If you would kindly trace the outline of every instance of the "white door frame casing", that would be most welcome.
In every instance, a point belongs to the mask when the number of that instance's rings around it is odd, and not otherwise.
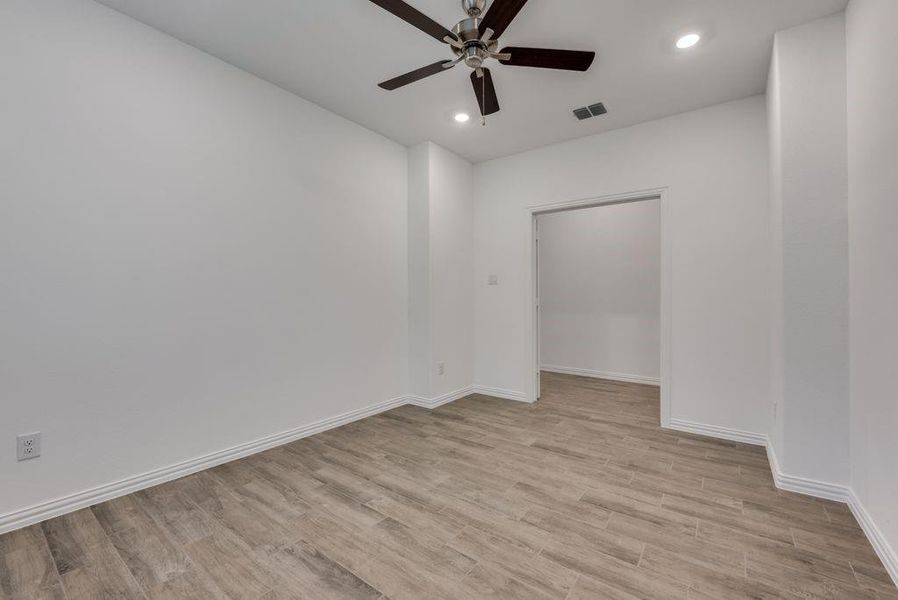
[[[527,289],[530,312],[527,324],[529,347],[527,369],[531,374],[527,396],[527,402],[535,402],[539,395],[539,351],[537,339],[536,276],[537,265],[535,231],[535,220],[541,214],[649,200],[658,200],[660,205],[661,265],[660,331],[661,415],[661,425],[667,427],[671,421],[672,388],[671,349],[672,327],[672,287],[671,282],[672,248],[669,190],[665,187],[566,201],[562,201],[530,206],[526,209],[530,216],[529,226],[530,264]]]

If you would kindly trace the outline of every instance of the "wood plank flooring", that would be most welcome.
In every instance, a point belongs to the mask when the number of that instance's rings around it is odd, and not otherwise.
[[[830,599],[898,599],[898,593],[846,506],[776,490],[763,449],[659,429],[659,396],[656,388],[546,373],[542,400],[535,406],[474,395],[433,411],[407,406],[282,447],[29,527],[0,537],[0,598],[284,599],[288,598],[497,599]]]

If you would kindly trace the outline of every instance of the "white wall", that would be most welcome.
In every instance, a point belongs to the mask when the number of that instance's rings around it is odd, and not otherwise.
[[[645,382],[660,382],[660,323],[661,240],[659,199],[539,215],[540,356],[543,367],[548,369]]]
[[[473,382],[474,344],[473,235],[473,166],[465,160],[435,144],[430,144],[431,193],[430,198],[432,297],[433,312],[432,317],[434,376],[431,394],[438,396],[471,386]],[[442,362],[446,368],[442,375],[436,372],[434,364]]]
[[[771,209],[774,253],[773,296],[781,305],[773,308],[773,355],[781,362],[773,364],[771,380],[774,403],[773,441],[780,468],[790,475],[841,485],[848,484],[848,216],[847,212],[845,50],[844,14],[839,14],[776,34],[769,90],[772,180]]]
[[[0,514],[404,395],[407,366],[407,149],[89,0],[4,0],[0,5],[0,254],[0,470]],[[11,450],[16,433],[43,431],[43,457],[18,464]]]
[[[896,365],[898,332],[898,201],[898,116],[895,111],[895,99],[898,95],[898,4],[893,0],[852,0],[847,12],[848,141],[849,207],[850,220],[851,380],[850,410],[851,432],[851,486],[875,522],[890,548],[892,575],[898,583],[898,466],[898,403],[894,374]]]
[[[410,350],[410,363],[411,394],[429,400],[461,390],[470,391],[473,379],[473,173],[471,164],[434,143],[426,142],[411,149],[409,153],[409,204]],[[443,374],[437,367],[443,363]]]
[[[408,346],[409,394],[423,398],[430,398],[434,362],[432,358],[431,292],[430,209],[430,143],[423,143],[408,150],[408,278],[409,300]]]
[[[525,393],[533,373],[527,335],[530,312],[529,283],[531,222],[527,206],[668,186],[672,255],[671,278],[672,310],[672,417],[765,434],[769,423],[768,340],[768,270],[769,254],[768,155],[764,97],[758,96],[475,165],[475,294],[476,342],[475,383]],[[487,286],[489,274],[499,275],[498,286]]]

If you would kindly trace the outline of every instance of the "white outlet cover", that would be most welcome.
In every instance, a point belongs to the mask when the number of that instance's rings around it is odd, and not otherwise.
[[[34,432],[34,433],[18,435],[16,439],[17,441],[17,459],[20,461],[36,458],[41,455],[41,432]]]

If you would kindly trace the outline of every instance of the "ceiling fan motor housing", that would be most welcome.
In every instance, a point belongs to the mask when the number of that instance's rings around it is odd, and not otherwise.
[[[460,42],[465,44],[479,41],[481,35],[479,31],[479,27],[481,19],[477,17],[471,17],[461,21],[454,26],[452,31]]]
[[[463,9],[466,13],[472,17],[479,17],[482,13],[485,6],[486,0],[462,0],[462,5]]]
[[[489,57],[489,52],[494,52],[498,46],[498,40],[490,40],[486,43],[482,42],[479,27],[481,19],[477,17],[470,17],[459,22],[453,27],[452,32],[463,45],[462,49],[453,47],[453,52],[459,57],[463,55],[465,64],[472,69],[480,68],[485,60]]]

